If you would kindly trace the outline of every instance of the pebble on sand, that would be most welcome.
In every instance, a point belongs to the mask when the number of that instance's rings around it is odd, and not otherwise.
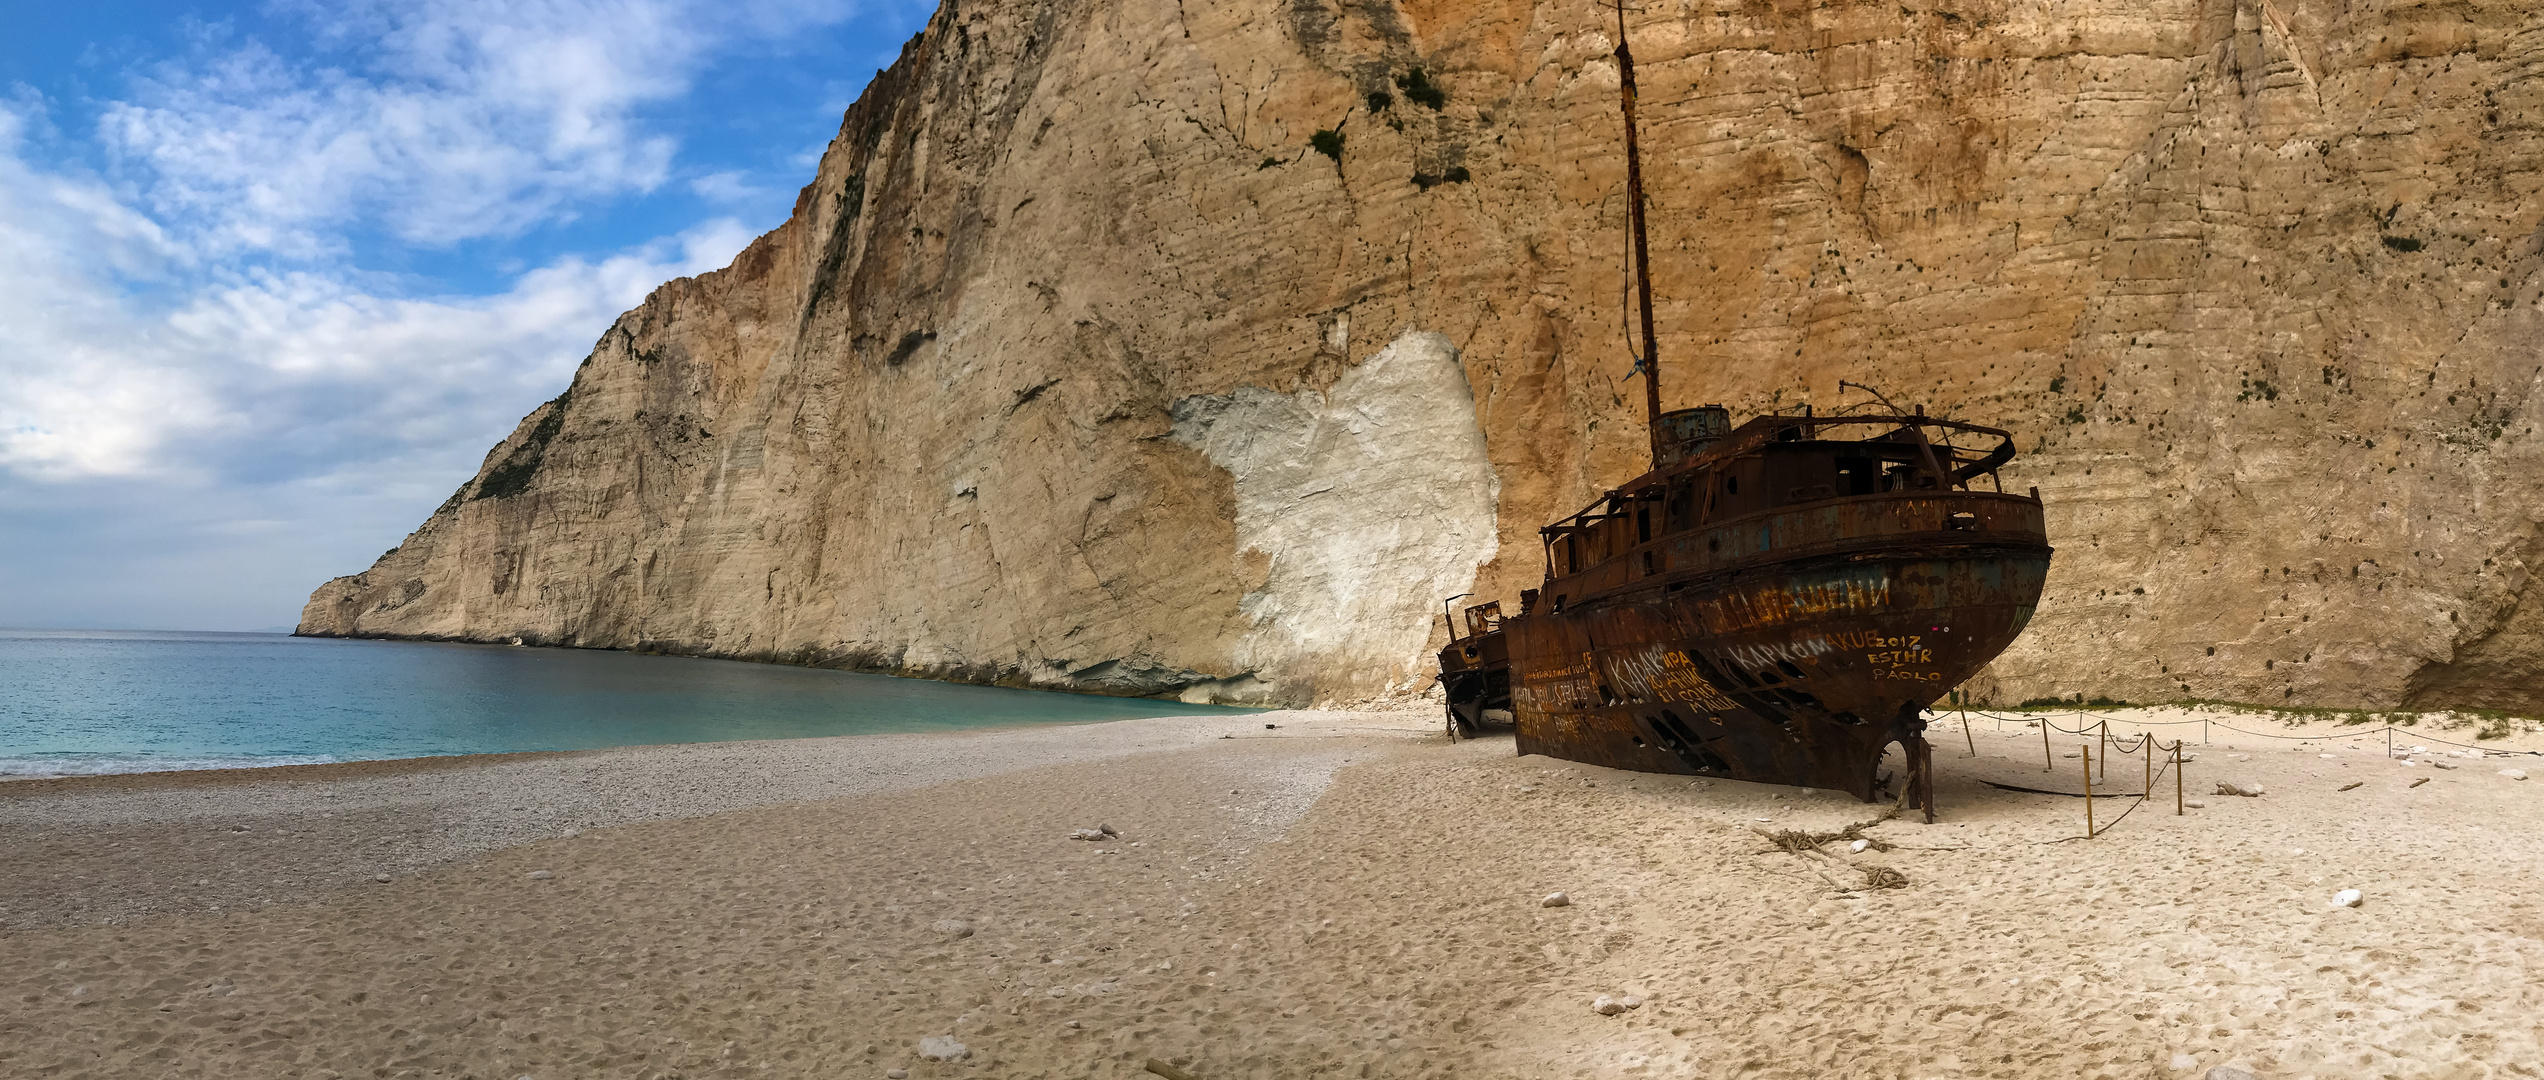
[[[936,932],[958,939],[971,937],[974,933],[976,928],[966,920],[949,918],[936,921],[932,927]]]
[[[2171,1066],[2174,1070],[2188,1072],[2198,1068],[2198,1058],[2185,1053],[2176,1053],[2171,1060]]]
[[[1592,1006],[1593,1010],[1602,1015],[1619,1015],[1629,1008],[1621,1001],[1611,996],[1602,994],[1595,997]]]
[[[1852,842],[1849,846],[1850,853],[1860,854],[1869,849],[1871,842],[1869,839],[1859,839]]]
[[[1081,828],[1071,832],[1071,838],[1084,841],[1101,841],[1107,839],[1107,835],[1098,829]]]
[[[2211,1068],[2204,1076],[2204,1080],[2258,1080],[2254,1074],[2245,1070],[2222,1065]]]
[[[970,1056],[972,1050],[951,1036],[926,1036],[919,1042],[919,1055],[923,1060],[945,1062],[961,1060]]]
[[[2362,891],[2355,889],[2344,889],[2335,894],[2333,901],[2333,906],[2340,907],[2354,908],[2359,906],[2363,898]]]
[[[554,877],[551,871],[544,869],[530,871],[526,876],[531,880],[548,880]]]
[[[2501,770],[2499,774],[2512,780],[2521,781],[2527,779],[2527,771],[2522,769],[2512,768]]]
[[[2193,799],[2189,800],[2185,800],[2183,804],[2186,808],[2198,809],[2205,808],[2207,804],[2204,800]]]
[[[2259,797],[2265,793],[2264,786],[2258,783],[2219,782],[2214,793],[2221,795],[2243,797]]]
[[[885,1075],[888,1080],[907,1080],[909,1074],[907,1070],[898,1068],[887,1071]]]
[[[1541,900],[1541,907],[1551,908],[1566,907],[1572,903],[1566,892],[1558,891],[1549,894]]]

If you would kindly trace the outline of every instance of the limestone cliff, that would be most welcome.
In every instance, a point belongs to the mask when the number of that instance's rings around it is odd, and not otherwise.
[[[1623,333],[1622,186],[1611,14],[1580,0],[1124,0],[950,1],[851,110],[790,220],[715,273],[669,283],[607,331],[566,392],[530,416],[402,547],[312,596],[302,633],[530,640],[857,666],[969,679],[1244,700],[1329,700],[1418,683],[1445,595],[1513,596],[1543,572],[1535,527],[1634,473],[1644,445]],[[2544,706],[2543,492],[2532,401],[2544,379],[2544,10],[2514,3],[2275,0],[1834,3],[1704,0],[1634,9],[1669,402],[1834,407],[1840,377],[2017,433],[2025,453],[2006,480],[2042,489],[2059,558],[2033,629],[1974,688],[2001,700],[2065,692],[2327,704]]]

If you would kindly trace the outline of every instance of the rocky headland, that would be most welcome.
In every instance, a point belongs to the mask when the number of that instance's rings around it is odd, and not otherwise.
[[[1645,446],[1624,331],[1623,187],[1612,13],[1588,2],[948,2],[849,112],[790,219],[716,272],[668,283],[606,331],[568,389],[529,416],[401,547],[312,595],[301,634],[527,641],[824,664],[1011,684],[1289,704],[1364,698],[1424,682],[1444,596],[1514,597],[1543,573],[1536,527],[1637,473]],[[1653,212],[1664,381],[1671,405],[1835,408],[1840,377],[2018,435],[2008,487],[2039,486],[2059,556],[2031,631],[1969,689],[2000,701],[2071,693],[2343,706],[2544,709],[2544,602],[2528,586],[2544,550],[2544,469],[2530,405],[2544,376],[2544,13],[2511,3],[2288,2],[1779,4],[1750,1],[1644,5],[1631,12]]]

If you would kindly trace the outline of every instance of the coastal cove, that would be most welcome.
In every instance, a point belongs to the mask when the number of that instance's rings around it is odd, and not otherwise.
[[[422,757],[1095,722],[1170,715],[1249,714],[1249,710],[1150,700],[983,687],[851,672],[606,651],[413,642],[297,638],[275,634],[0,629],[0,779],[267,766]]]

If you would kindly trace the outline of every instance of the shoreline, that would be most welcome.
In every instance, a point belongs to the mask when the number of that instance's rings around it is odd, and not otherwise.
[[[443,864],[583,830],[905,790],[1052,765],[1084,764],[1261,732],[1266,714],[1178,716],[767,740],[749,740],[19,780],[0,785],[0,849],[27,850],[66,843],[81,858],[31,861],[25,872],[0,876],[0,929],[300,901],[333,889],[407,877]],[[1291,714],[1285,725],[1346,723],[1358,714]],[[208,833],[224,842],[206,849],[198,841]]]
[[[1,1075],[151,1076],[178,1062],[221,1075],[705,1076],[1137,1079],[1151,1057],[1203,1076],[1929,1078],[2115,1074],[2184,1079],[2225,1064],[2269,1077],[2480,1077],[2544,1053],[2544,912],[2512,884],[2544,874],[2544,785],[2502,775],[2519,761],[2421,758],[2300,741],[2200,748],[2183,775],[2192,806],[2101,798],[2103,835],[2087,842],[2067,746],[2045,767],[2036,728],[1933,731],[1942,819],[1934,826],[1829,792],[1611,770],[1513,753],[1508,735],[1450,744],[1429,711],[1313,712],[523,755],[517,760],[186,782],[91,776],[59,791],[0,799],[0,845],[23,855],[0,896]],[[2120,758],[2097,793],[2134,791],[2142,764]],[[2228,781],[2267,788],[2253,799],[2202,793]],[[1615,1016],[1590,1007],[1601,993],[1641,999]]]
[[[246,783],[264,779],[316,782],[376,774],[456,768],[551,757],[679,747],[781,743],[890,736],[959,736],[1161,720],[1218,719],[1241,723],[1267,716],[1378,713],[1422,714],[1437,707],[1424,700],[1401,708],[1255,709],[1239,714],[1199,714],[1084,721],[1066,720],[913,731],[645,744],[561,750],[497,751],[321,762],[58,775],[0,775],[0,800],[19,795],[78,790],[92,784],[110,788],[138,784]],[[2227,745],[2239,736],[2257,746],[2276,742],[2342,744],[2381,739],[2386,723],[2344,721],[2333,717],[2205,704],[2029,709],[1982,707],[1935,710],[1929,720],[1930,741],[1940,746],[1958,733],[1964,713],[1977,730],[2049,719],[2055,738],[2073,741],[2076,727],[2107,720],[2116,738],[2154,732],[2160,743],[2179,738],[2188,746]],[[2498,738],[2479,739],[2474,721],[2445,729],[2438,720],[2428,725],[2394,724],[2396,747],[2420,744],[2483,750],[2498,756],[2544,756],[2544,729],[2519,729]],[[2417,716],[2447,716],[2442,711]]]

